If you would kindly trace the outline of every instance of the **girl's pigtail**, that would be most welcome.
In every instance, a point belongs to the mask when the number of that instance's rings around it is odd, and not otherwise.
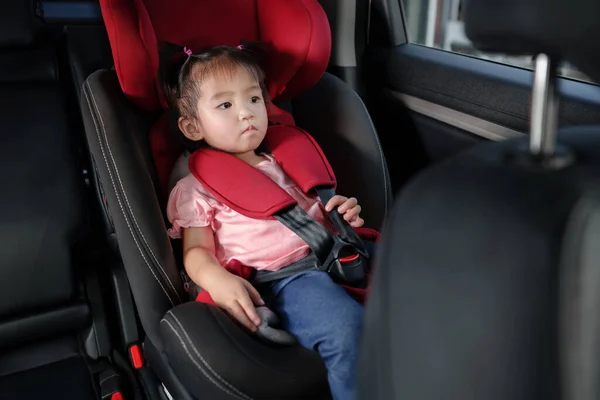
[[[179,79],[180,71],[183,65],[189,56],[184,47],[167,42],[162,42],[159,48],[159,81],[161,94],[166,102],[165,106],[170,108],[175,105],[176,101],[180,96]]]
[[[246,53],[253,58],[256,63],[263,69],[265,68],[265,64],[266,58],[268,51],[267,47],[264,43],[256,41],[241,41],[240,45],[237,46],[237,48]]]
[[[168,112],[169,118],[169,128],[171,132],[179,137],[179,131],[178,122],[180,115],[180,110],[177,102],[181,98],[180,77],[182,67],[189,56],[183,47],[167,42],[162,42],[159,48],[159,80],[161,101],[166,109],[171,110]]]

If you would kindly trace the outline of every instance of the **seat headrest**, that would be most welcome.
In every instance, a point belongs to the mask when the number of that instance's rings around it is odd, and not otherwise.
[[[36,0],[3,0],[0,6],[0,48],[14,47],[31,45],[34,41],[35,37],[35,10]]]
[[[162,108],[157,77],[159,65],[158,47],[161,42],[176,43],[196,51],[202,48],[218,45],[236,46],[242,41],[260,41],[273,50],[267,55],[266,66],[267,86],[272,99],[277,101],[292,97],[315,84],[325,71],[329,60],[331,48],[331,35],[327,17],[317,0],[262,0],[242,1],[226,0],[212,1],[182,0],[170,2],[162,0],[100,0],[100,5],[110,41],[117,74],[123,91],[130,100],[146,110],[158,110]]]
[[[600,15],[600,1],[593,0],[468,0],[464,5],[465,32],[475,47],[483,51],[496,52],[519,55],[544,53],[562,60],[568,61],[600,83],[600,25],[597,20]]]

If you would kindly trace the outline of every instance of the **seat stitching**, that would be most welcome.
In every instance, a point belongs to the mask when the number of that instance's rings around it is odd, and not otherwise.
[[[131,207],[124,189],[117,166],[112,153],[110,146],[101,114],[98,112],[98,114],[103,131],[109,154],[113,163],[118,181],[122,191],[125,202],[133,218],[136,227],[138,231],[141,235],[143,240],[151,254],[154,260],[161,270],[178,298],[181,303],[181,299],[178,292],[175,288],[169,277],[166,273],[161,264],[153,252],[151,247],[148,243],[142,231],[139,226],[136,218]],[[98,111],[98,108],[93,92],[90,87],[90,93],[92,98],[92,102]]]
[[[94,110],[91,105],[87,91],[83,90],[84,93],[96,131],[99,144],[109,175],[118,203],[132,237],[144,261],[164,292],[172,305],[175,305],[167,291],[156,274],[145,256],[143,251],[140,246],[127,217],[120,198],[117,192],[117,188],[115,184],[111,170],[101,141],[100,132],[94,114]],[[87,80],[85,83],[91,92],[91,87]]]
[[[166,273],[161,264],[153,252],[151,247],[148,243],[142,231],[139,226],[136,218],[131,207],[124,189],[116,163],[112,154],[110,146],[101,114],[99,113],[97,104],[92,90],[88,82],[88,87],[90,87],[90,94],[95,107],[98,113],[99,118],[101,126],[103,131],[108,152],[112,161],[116,173],[117,179],[121,188],[125,202],[133,218],[137,231],[141,234],[142,238],[154,260],[159,267],[163,273],[180,302],[182,301],[177,290],[175,288],[169,277]]]
[[[119,375],[115,373],[115,374],[110,375],[109,377],[105,378],[98,383],[101,385],[105,382],[111,379],[111,378],[118,377],[119,377]]]
[[[206,377],[216,386],[227,393],[245,400],[253,400],[253,399],[241,392],[226,381],[216,373],[199,353],[183,329],[182,333],[186,336],[187,342],[192,348],[202,364],[215,376],[213,377],[207,372],[193,356],[181,335],[171,322],[163,318],[160,323],[165,323],[172,330],[179,340],[184,350],[190,359],[201,372]],[[178,325],[181,325],[173,313],[167,312],[174,318]],[[218,383],[224,384],[222,386]],[[217,377],[217,380],[213,379]]]
[[[180,322],[173,312],[170,310],[166,313],[171,316],[177,324],[183,334],[190,345],[195,354],[202,362],[215,376],[219,381],[225,385],[243,399],[248,400],[252,400],[252,398],[245,394],[228,382],[223,378],[208,364],[194,345],[192,341]]]
[[[219,387],[219,383],[215,381],[213,377],[204,370],[193,357],[189,351],[186,345],[181,336],[169,321],[162,319],[160,323],[165,323],[173,332],[177,337],[182,347],[190,359],[203,375],[211,381],[215,386]],[[229,394],[232,394],[225,388],[224,390]]]
[[[206,378],[210,380],[213,384],[225,392],[231,395],[235,396],[239,398],[235,393],[228,390],[228,388],[221,385],[209,374],[207,373],[193,357],[180,334],[177,331],[173,325],[167,320],[163,319],[160,323],[164,323],[172,330],[179,340],[182,347],[190,359],[194,364]],[[212,371],[208,365],[204,365],[206,366]],[[200,360],[204,363],[203,359]],[[241,398],[248,399],[243,397]]]

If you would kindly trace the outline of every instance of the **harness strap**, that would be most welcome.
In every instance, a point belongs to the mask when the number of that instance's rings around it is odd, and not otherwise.
[[[274,217],[304,240],[312,251],[306,257],[285,267],[278,271],[256,271],[252,279],[253,284],[259,284],[283,279],[300,272],[311,270],[319,270],[328,272],[339,279],[360,282],[364,274],[363,264],[369,258],[363,242],[349,224],[339,213],[336,207],[328,213],[330,219],[338,231],[338,235],[332,235],[327,229],[314,219],[303,209],[298,204],[276,213]],[[316,188],[322,203],[326,204],[335,194],[334,188]]]
[[[252,279],[252,283],[256,285],[280,280],[304,271],[313,270],[319,270],[319,265],[317,257],[311,252],[306,257],[283,268],[277,271],[272,271],[260,270],[256,271]]]
[[[284,210],[274,215],[274,217],[304,240],[316,257],[319,262],[325,263],[334,244],[334,237],[325,227],[315,220],[303,209],[299,206],[295,205]]]

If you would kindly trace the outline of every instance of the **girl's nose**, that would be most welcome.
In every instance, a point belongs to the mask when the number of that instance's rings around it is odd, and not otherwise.
[[[249,120],[253,118],[254,116],[254,114],[246,107],[245,107],[240,110],[240,115],[239,113],[240,120]]]

